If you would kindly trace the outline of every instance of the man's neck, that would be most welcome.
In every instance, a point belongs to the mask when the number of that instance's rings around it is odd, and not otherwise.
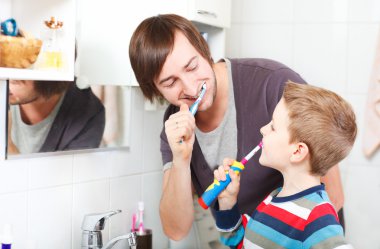
[[[46,99],[42,97],[38,98],[37,100],[27,104],[19,105],[20,109],[21,117],[24,123],[28,124],[29,125],[33,125],[38,123],[44,120],[53,110],[59,101],[62,95],[63,94],[56,94]]]
[[[216,79],[216,87],[217,89],[215,98],[213,103],[211,107],[205,111],[196,113],[196,124],[199,129],[204,132],[209,132],[217,128],[222,121],[224,117],[226,111],[228,107],[228,100],[229,90],[228,74],[225,62],[220,62],[213,65],[214,70]]]
[[[312,175],[310,172],[310,168],[306,165],[303,166],[300,165],[296,166],[291,166],[287,168],[285,172],[281,172],[283,176],[284,180],[284,184],[282,189],[278,195],[278,197],[283,197],[293,195],[315,186],[320,185],[321,181],[319,176]]]

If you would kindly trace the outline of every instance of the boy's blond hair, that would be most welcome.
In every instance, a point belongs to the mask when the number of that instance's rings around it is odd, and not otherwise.
[[[356,119],[353,111],[351,105],[338,95],[331,91],[310,85],[300,84],[288,81],[285,86],[283,96],[285,104],[288,110],[290,123],[288,128],[290,135],[290,143],[298,142],[302,142],[308,145],[310,155],[311,173],[315,175],[325,175],[330,168],[338,163],[348,155],[354,143],[357,132]]]

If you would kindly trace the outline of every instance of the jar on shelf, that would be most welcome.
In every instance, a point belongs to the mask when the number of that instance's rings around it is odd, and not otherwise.
[[[61,42],[62,30],[63,22],[55,19],[55,17],[51,17],[51,19],[44,22],[47,28],[44,37],[44,41],[42,50],[41,55],[41,60],[38,67],[42,69],[53,69],[57,70],[62,69],[64,65],[63,54],[61,46]]]

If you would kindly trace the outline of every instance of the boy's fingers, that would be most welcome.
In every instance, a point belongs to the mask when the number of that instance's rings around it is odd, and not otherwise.
[[[232,185],[234,189],[238,191],[240,184],[240,174],[239,172],[235,172],[232,170],[230,170],[229,175],[230,173],[231,181],[231,185]]]
[[[226,181],[226,175],[225,171],[224,166],[220,166],[219,165],[218,170],[220,176],[220,180],[224,181],[225,179]]]
[[[218,180],[218,181],[223,180],[226,180],[224,179],[223,179],[223,175],[225,178],[225,172],[224,174],[223,166],[219,166],[215,171],[214,169],[214,178]]]
[[[218,170],[214,170],[214,178],[219,181],[220,179]]]
[[[229,173],[230,177],[232,182],[236,181],[239,173],[234,171],[231,169],[230,168]]]
[[[228,166],[233,165],[231,164],[235,161],[233,159],[229,158],[224,158],[223,160],[223,164],[224,166]]]

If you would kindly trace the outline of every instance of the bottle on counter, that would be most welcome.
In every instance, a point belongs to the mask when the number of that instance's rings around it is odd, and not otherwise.
[[[3,232],[1,236],[1,249],[11,249],[13,241],[12,230],[11,225],[9,224],[5,224],[3,228]]]

